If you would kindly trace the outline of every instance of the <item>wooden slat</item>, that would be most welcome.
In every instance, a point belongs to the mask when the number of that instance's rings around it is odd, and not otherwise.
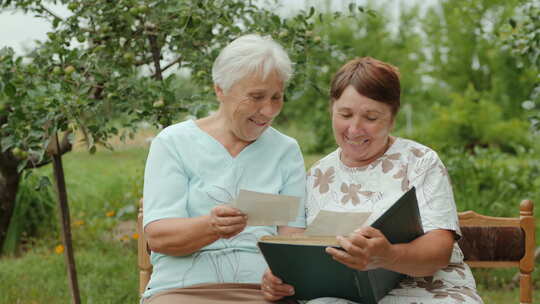
[[[470,267],[477,268],[502,268],[519,267],[519,262],[507,261],[465,261]]]
[[[515,226],[520,227],[520,219],[518,218],[494,217],[482,215],[472,211],[459,212],[459,218],[460,226],[489,226],[502,227],[511,226],[509,227]]]
[[[137,231],[139,236],[138,241],[138,255],[139,277],[139,293],[142,294],[145,290],[150,278],[153,268],[152,264],[150,263],[150,259],[149,255],[147,251],[147,245],[146,240],[144,236],[143,225],[143,213],[142,200],[141,198],[137,222]]]

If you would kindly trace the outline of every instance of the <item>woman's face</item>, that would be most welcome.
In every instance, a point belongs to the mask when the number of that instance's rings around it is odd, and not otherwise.
[[[389,143],[389,135],[394,123],[391,107],[384,103],[373,100],[358,93],[352,86],[348,86],[343,92],[340,98],[335,100],[332,106],[332,122],[334,134],[337,143],[342,150],[341,159],[348,166],[355,167],[367,165],[375,160],[385,152]]]
[[[235,83],[226,93],[216,85],[215,89],[217,97],[220,102],[220,110],[225,115],[226,125],[235,136],[242,141],[251,142],[255,140],[271,125],[272,121],[280,112],[283,106],[283,96],[284,84],[282,80],[276,72],[271,72],[263,82],[261,75],[249,75]]]

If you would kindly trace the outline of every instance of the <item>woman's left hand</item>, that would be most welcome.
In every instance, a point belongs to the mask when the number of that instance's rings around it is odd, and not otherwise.
[[[262,279],[261,286],[261,290],[263,294],[264,299],[268,301],[277,301],[283,298],[283,297],[290,296],[294,294],[294,288],[287,284],[283,283],[281,279],[273,275],[270,269],[266,269]]]
[[[338,241],[343,250],[330,247],[326,247],[326,252],[330,254],[337,261],[351,268],[359,270],[367,270],[382,267],[386,268],[396,262],[397,258],[397,254],[392,245],[380,231],[371,227],[363,227],[358,229],[348,237],[337,236]]]

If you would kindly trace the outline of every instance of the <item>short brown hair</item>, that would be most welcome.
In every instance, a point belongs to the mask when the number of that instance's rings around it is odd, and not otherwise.
[[[399,71],[397,67],[379,60],[369,57],[364,57],[360,58],[356,58],[348,62],[338,70],[332,79],[330,91],[331,105],[336,100],[340,98],[344,90],[351,84],[358,93],[373,100],[387,104],[391,107],[392,115],[395,116],[400,108],[400,88]]]

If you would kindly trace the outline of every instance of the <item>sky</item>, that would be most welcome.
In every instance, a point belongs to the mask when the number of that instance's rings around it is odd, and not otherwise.
[[[20,12],[5,11],[0,13],[0,48],[7,46],[12,47],[16,53],[23,55],[25,49],[31,49],[36,39],[45,39],[47,32],[51,30],[48,22],[30,15],[26,15]],[[311,6],[318,8],[325,7],[327,0],[283,0],[284,5],[278,11],[280,14],[285,16],[301,9],[306,9]],[[349,3],[353,2],[361,5],[367,2],[363,0],[331,0],[332,9],[342,9],[347,7]],[[407,0],[409,2],[393,0],[387,0],[393,2],[397,5],[392,5],[395,14],[402,3],[420,2],[424,5],[429,5],[433,4],[438,0]],[[47,7],[62,17],[69,15],[69,11],[64,6],[47,4]]]

